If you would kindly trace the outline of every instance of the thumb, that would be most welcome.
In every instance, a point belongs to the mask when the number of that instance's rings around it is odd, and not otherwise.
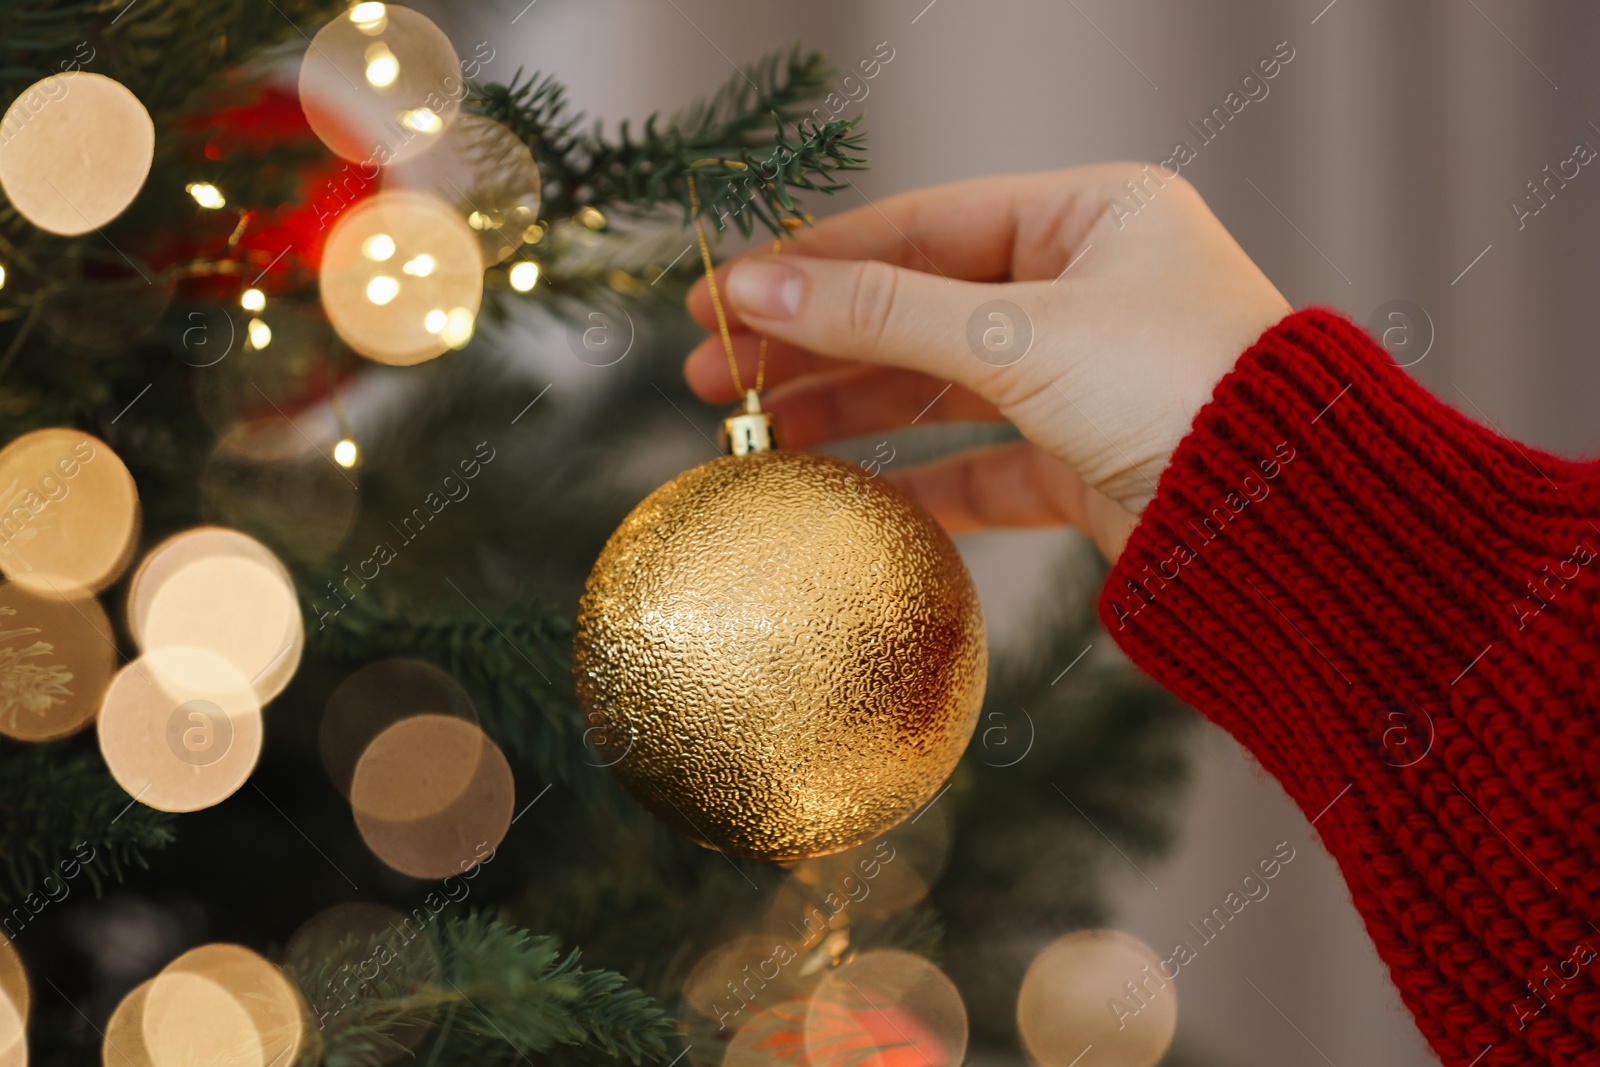
[[[986,305],[998,299],[1004,287],[947,279],[878,262],[784,256],[747,258],[734,263],[725,287],[732,310],[748,328],[825,356],[910,369],[957,382],[979,392],[993,379],[995,368],[1018,360],[1032,340],[1032,324],[1010,321],[987,337],[988,348],[983,344],[983,333],[996,327],[984,314]],[[978,323],[979,357],[969,343],[970,323]],[[1017,348],[1014,358],[1003,351],[1008,336]],[[1012,319],[1028,317],[1007,301]]]

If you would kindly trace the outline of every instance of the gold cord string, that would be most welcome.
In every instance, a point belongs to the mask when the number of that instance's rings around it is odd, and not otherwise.
[[[768,347],[768,337],[763,333],[760,337],[754,393],[758,394],[762,391],[763,387]],[[781,238],[774,237],[771,254],[775,256],[780,253],[782,245]]]
[[[686,175],[692,218],[710,295],[727,358],[733,383],[738,394],[744,396],[747,392],[743,385],[732,341],[726,313],[715,277],[715,267],[700,216],[700,207],[694,173],[691,169]],[[768,345],[767,336],[761,335],[753,392],[758,394],[763,389]],[[772,252],[775,256],[781,249],[781,238],[774,238]]]

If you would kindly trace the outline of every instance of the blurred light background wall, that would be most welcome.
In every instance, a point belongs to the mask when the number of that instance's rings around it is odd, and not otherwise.
[[[1586,166],[1521,223],[1508,203],[1569,158],[1579,140],[1600,149],[1600,5],[1578,0],[1185,0],[876,0],[872,3],[693,0],[499,0],[485,5],[429,6],[464,52],[486,38],[499,50],[490,78],[504,80],[519,66],[558,74],[580,108],[611,121],[670,111],[716,89],[739,63],[795,42],[824,49],[845,69],[887,44],[894,56],[846,113],[865,112],[873,168],[820,211],[842,210],[914,187],[1009,171],[1059,168],[1108,159],[1163,159],[1228,92],[1283,41],[1295,57],[1183,172],[1295,306],[1331,305],[1364,322],[1389,301],[1406,300],[1424,312],[1383,324],[1411,330],[1412,373],[1448,402],[1522,440],[1563,452],[1594,453],[1600,445],[1599,393],[1600,161]],[[1230,739],[1209,726],[1196,735],[1196,779],[1177,850],[1160,864],[1119,879],[1120,924],[1160,948],[1171,945],[1282,840],[1297,849],[1296,862],[1179,978],[1180,1044],[1212,1063],[1252,1067],[1300,1063],[1394,1067],[1434,1063],[1378,962],[1338,874],[1303,817]],[[1070,534],[1027,533],[964,538],[998,648],[1027,643],[1044,573]]]

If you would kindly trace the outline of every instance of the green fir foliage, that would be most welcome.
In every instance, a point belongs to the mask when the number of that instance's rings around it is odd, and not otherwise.
[[[346,942],[330,958],[306,966],[286,965],[321,1020],[322,1055],[325,1067],[377,1067],[412,1047],[420,1061],[447,1067],[516,1062],[536,1054],[549,1063],[663,1063],[677,1044],[673,1020],[657,1003],[615,972],[581,968],[577,949],[563,954],[554,938],[535,936],[497,919],[477,914],[448,921],[427,933],[429,946],[385,951],[382,941],[399,939],[392,929],[358,943]],[[360,994],[343,1006],[329,990],[349,982],[351,959],[365,963]]]
[[[541,168],[547,211],[556,216],[568,215],[585,206],[650,210],[663,203],[679,205],[687,223],[691,206],[687,175],[695,173],[702,216],[721,226],[730,221],[748,236],[758,220],[775,233],[785,232],[784,219],[800,220],[806,217],[792,198],[792,190],[832,192],[847,186],[832,175],[864,168],[864,139],[851,120],[815,121],[811,106],[828,88],[833,69],[823,54],[795,49],[740,69],[717,94],[665,123],[651,115],[637,135],[623,122],[615,139],[606,139],[600,126],[585,127],[583,115],[571,113],[563,87],[549,77],[516,77],[511,84],[476,87],[467,106],[504,123],[528,144]]]
[[[173,816],[132,802],[132,798],[111,779],[98,755],[61,745],[20,746],[7,742],[0,745],[0,905],[10,906],[60,895],[64,871],[82,869],[73,882],[81,878],[99,894],[106,884],[120,881],[131,867],[147,866],[147,854],[168,844],[173,838]]]

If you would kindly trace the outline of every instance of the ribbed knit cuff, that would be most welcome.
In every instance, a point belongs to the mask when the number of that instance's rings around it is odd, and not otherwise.
[[[1600,571],[1600,479],[1595,468],[1522,447],[1473,422],[1423,390],[1359,327],[1329,311],[1294,313],[1262,336],[1218,387],[1176,453],[1101,595],[1101,616],[1111,634],[1141,668],[1231,732],[1279,779],[1333,852],[1408,1004],[1445,1062],[1466,1064],[1490,1044],[1561,1062],[1562,1043],[1600,1047],[1595,1011],[1550,1003],[1529,1017],[1527,977],[1546,957],[1564,958],[1586,936],[1600,948],[1589,919],[1600,921],[1600,738],[1597,734],[1596,593]]]

